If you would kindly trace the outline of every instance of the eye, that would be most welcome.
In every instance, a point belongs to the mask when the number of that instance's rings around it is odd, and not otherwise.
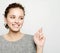
[[[22,20],[25,18],[20,18]]]
[[[25,18],[22,16],[20,16],[19,19],[22,20]]]
[[[15,17],[13,16],[9,17],[12,19],[15,19]]]

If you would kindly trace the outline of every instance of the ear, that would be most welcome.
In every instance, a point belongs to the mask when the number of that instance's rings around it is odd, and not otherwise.
[[[6,25],[7,22],[7,18],[4,17],[4,21]]]

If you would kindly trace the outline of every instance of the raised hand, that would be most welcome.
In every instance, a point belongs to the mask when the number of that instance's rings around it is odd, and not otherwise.
[[[45,38],[43,33],[42,32],[42,28],[40,28],[34,35],[34,40],[35,44],[39,47],[43,47],[44,45],[45,39],[47,38]]]

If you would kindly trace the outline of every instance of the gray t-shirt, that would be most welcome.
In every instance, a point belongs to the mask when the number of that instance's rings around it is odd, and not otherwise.
[[[24,37],[21,39],[15,42],[10,42],[6,40],[1,36],[0,37],[0,53],[36,53],[36,45],[34,44],[33,37],[32,35],[24,34]]]

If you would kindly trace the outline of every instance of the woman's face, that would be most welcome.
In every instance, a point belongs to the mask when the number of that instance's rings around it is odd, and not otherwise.
[[[15,31],[20,31],[21,26],[22,27],[24,20],[24,11],[22,9],[18,8],[11,8],[9,11],[8,16],[7,14],[7,18],[5,18],[5,20],[8,25],[10,30]]]

